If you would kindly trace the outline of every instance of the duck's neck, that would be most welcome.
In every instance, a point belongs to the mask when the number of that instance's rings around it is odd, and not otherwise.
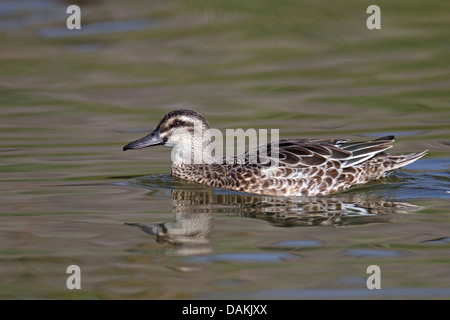
[[[191,138],[184,141],[178,144],[173,147],[171,156],[172,158],[173,166],[195,165],[202,164],[211,164],[215,162],[215,159],[212,153],[212,149],[213,145],[211,141],[211,136],[208,131],[205,131],[201,133],[194,133]]]

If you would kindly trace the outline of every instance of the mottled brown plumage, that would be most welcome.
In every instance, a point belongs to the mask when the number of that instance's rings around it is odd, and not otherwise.
[[[383,177],[388,173],[411,163],[425,155],[427,151],[403,155],[390,155],[384,151],[391,149],[394,139],[392,135],[371,141],[353,142],[346,140],[306,139],[284,139],[266,146],[268,152],[261,152],[257,149],[221,163],[215,163],[208,161],[194,165],[191,161],[183,161],[180,157],[175,159],[171,169],[171,174],[176,177],[218,188],[258,194],[284,196],[310,196],[325,195],[346,190],[352,186]],[[125,146],[124,150],[141,148],[153,145],[164,144],[172,146],[189,142],[190,136],[186,136],[184,132],[192,132],[194,124],[206,131],[210,126],[206,119],[200,114],[191,110],[175,110],[162,118],[156,130],[147,136]],[[201,148],[205,146],[206,141],[194,141],[191,148]],[[186,129],[181,134],[180,127]],[[259,161],[249,161],[255,158]]]

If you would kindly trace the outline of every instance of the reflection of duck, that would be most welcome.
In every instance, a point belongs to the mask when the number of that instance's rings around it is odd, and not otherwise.
[[[126,223],[129,225],[138,227],[148,234],[155,235],[157,242],[178,246],[183,246],[179,253],[182,254],[195,254],[206,253],[211,250],[209,236],[213,228],[213,222],[214,216],[208,200],[199,198],[199,197],[208,196],[208,193],[200,193],[196,195],[191,192],[186,192],[189,196],[184,196],[179,192],[172,191],[172,196],[173,212],[175,215],[175,221],[152,224]],[[192,199],[195,199],[196,204],[192,204]]]
[[[329,225],[338,226],[387,221],[395,214],[417,211],[420,207],[408,203],[389,201],[378,198],[372,198],[361,195],[350,195],[330,197],[279,197],[259,195],[235,194],[226,193],[216,194],[212,191],[204,191],[198,190],[194,191],[174,190],[172,196],[174,207],[174,212],[187,209],[190,213],[195,212],[204,213],[206,209],[214,213],[226,213],[236,217],[246,217],[266,220],[277,226],[300,226]]]
[[[384,151],[391,148],[395,137],[389,136],[371,141],[349,143],[347,140],[303,139],[281,140],[234,158],[217,159],[211,154],[211,142],[212,136],[209,123],[203,115],[191,110],[175,110],[164,116],[154,131],[148,135],[124,146],[123,150],[143,148],[156,145],[175,146],[171,174],[179,178],[208,185],[214,187],[257,194],[291,196],[310,196],[325,195],[345,190],[356,184],[360,184],[383,177],[389,172],[407,165],[424,156],[426,152],[403,155],[390,155]]]
[[[234,217],[254,218],[265,220],[276,226],[342,226],[390,221],[392,214],[418,211],[420,207],[403,202],[396,202],[359,195],[353,195],[330,197],[303,197],[293,198],[243,194],[217,193],[212,189],[198,189],[188,190],[178,189],[172,191],[172,203],[176,221],[156,224],[129,224],[140,228],[145,232],[157,236],[157,242],[179,246],[179,254],[194,254],[205,253],[211,251],[210,240],[210,234],[213,228],[213,220],[214,214],[227,214]]]

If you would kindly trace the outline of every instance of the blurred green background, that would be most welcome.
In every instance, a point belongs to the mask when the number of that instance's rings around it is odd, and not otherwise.
[[[211,292],[219,292],[217,297],[252,297],[251,293],[265,292],[266,299],[274,296],[272,291],[282,288],[345,289],[364,286],[365,265],[380,262],[342,254],[352,248],[392,248],[415,254],[384,259],[385,285],[397,288],[419,288],[417,295],[428,296],[420,288],[449,288],[447,245],[423,244],[425,240],[448,237],[450,87],[449,58],[450,3],[445,1],[311,1],[237,0],[98,1],[3,0],[0,4],[0,187],[0,258],[0,298],[209,298]],[[234,219],[214,209],[213,253],[279,251],[271,242],[296,239],[317,240],[323,244],[309,251],[307,260],[250,264],[238,262],[199,264],[190,260],[180,262],[172,251],[123,223],[163,221],[173,219],[171,191],[184,186],[166,176],[161,179],[152,176],[169,173],[171,153],[161,147],[144,152],[122,153],[122,146],[153,128],[166,111],[189,106],[203,113],[215,128],[277,128],[281,137],[366,139],[391,134],[398,136],[393,152],[415,152],[430,149],[429,155],[409,170],[384,191],[367,191],[368,196],[387,197],[424,207],[422,214],[399,218],[404,223],[376,224],[379,228],[276,228],[260,220]],[[65,287],[65,266],[79,263],[85,278],[82,292],[69,292]],[[81,7],[81,30],[66,29],[67,7],[73,3]],[[368,30],[366,8],[373,3],[381,8],[381,30]],[[149,185],[131,189],[128,180],[150,174]],[[341,297],[359,297],[358,292],[345,291]],[[406,289],[393,297],[415,296]],[[438,291],[438,298],[449,295]]]

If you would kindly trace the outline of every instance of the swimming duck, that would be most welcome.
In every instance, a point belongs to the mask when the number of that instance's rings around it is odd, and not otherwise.
[[[214,187],[249,193],[280,196],[322,196],[346,190],[352,186],[366,183],[372,180],[378,179],[393,171],[409,164],[424,156],[427,151],[402,155],[394,155],[384,152],[392,147],[394,136],[387,136],[371,141],[356,142],[340,139],[283,139],[231,159],[227,158],[218,162],[211,152],[211,142],[210,125],[206,118],[198,112],[186,109],[180,109],[167,113],[160,121],[156,129],[146,136],[124,146],[122,150],[139,149],[158,145],[173,146],[171,174],[176,177]],[[193,161],[193,154],[200,149],[200,156]],[[255,153],[258,161],[251,161]]]

